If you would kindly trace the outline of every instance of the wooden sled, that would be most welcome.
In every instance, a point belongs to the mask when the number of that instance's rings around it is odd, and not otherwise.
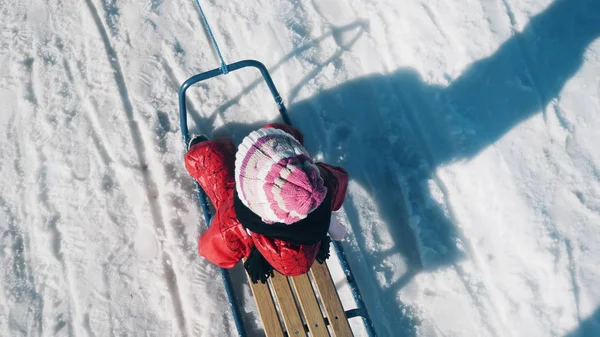
[[[362,317],[368,336],[376,336],[373,327],[339,241],[333,241],[332,245],[344,272],[357,305],[356,309],[344,311],[327,265],[315,262],[308,274],[292,277],[286,277],[278,273],[265,284],[250,284],[267,337],[288,336],[288,337],[303,336],[319,337],[324,336],[347,337],[354,336],[347,319],[354,317]],[[187,123],[186,91],[192,84],[246,67],[256,68],[260,71],[276,103],[281,116],[284,122],[291,125],[286,108],[265,66],[260,62],[253,60],[244,60],[227,65],[193,76],[184,82],[179,89],[180,124],[184,145],[186,149],[190,139]],[[231,280],[227,270],[220,269],[239,337],[246,337],[242,315],[236,303]],[[211,214],[206,196],[197,183],[199,201],[208,225],[210,222]]]

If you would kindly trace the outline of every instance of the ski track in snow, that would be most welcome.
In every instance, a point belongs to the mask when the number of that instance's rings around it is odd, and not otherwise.
[[[108,35],[101,21],[95,6],[90,0],[86,0],[94,22],[102,38],[109,63],[113,69],[116,84],[123,104],[123,108],[126,112],[131,135],[134,143],[139,168],[143,176],[143,184],[150,208],[152,218],[155,228],[158,233],[165,233],[165,227],[162,214],[161,206],[156,200],[156,184],[153,180],[148,171],[148,165],[145,153],[145,149],[139,129],[139,125],[134,116],[134,109],[132,105],[129,93],[127,89],[124,76],[116,53],[110,42]],[[187,336],[186,320],[177,282],[177,276],[172,266],[171,258],[169,254],[163,251],[162,258],[162,263],[166,280],[175,310],[175,316],[181,333]]]
[[[547,28],[549,17],[582,36],[600,36],[593,20],[598,5],[588,0],[554,0],[579,15],[578,27],[552,10],[553,1],[460,0],[450,5],[438,0],[401,3],[391,0],[287,1],[202,1],[227,62],[255,57],[267,65],[296,125],[306,134],[307,148],[321,160],[347,168],[352,178],[342,215],[350,232],[344,245],[379,336],[451,336],[592,335],[599,331],[600,289],[596,284],[599,237],[593,227],[600,219],[600,159],[594,152],[600,105],[600,44],[579,45],[579,40],[564,45],[565,55],[546,49],[554,33]],[[204,226],[192,183],[183,166],[177,95],[178,86],[190,75],[219,66],[193,1],[86,0],[57,3],[41,0],[25,3],[13,0],[0,4],[0,123],[7,137],[1,141],[0,186],[0,259],[6,267],[0,278],[0,336],[222,336],[236,334],[218,269],[196,255],[196,238]],[[278,117],[272,100],[258,72],[242,71],[195,85],[188,93],[190,131],[232,136],[238,142],[248,131]],[[251,336],[263,335],[243,272],[238,267],[231,273]],[[335,260],[330,264],[344,304],[352,307],[352,297]],[[512,122],[488,127],[500,109],[529,110],[504,117]],[[365,334],[358,320],[351,320],[358,337]],[[581,70],[574,69],[569,57],[581,57]],[[547,70],[553,62],[567,69]],[[467,97],[464,89],[482,88]],[[545,54],[559,54],[556,60]]]

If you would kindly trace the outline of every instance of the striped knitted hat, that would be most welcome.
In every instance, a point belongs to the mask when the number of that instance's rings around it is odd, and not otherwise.
[[[236,154],[235,171],[236,189],[239,197],[243,204],[268,223],[282,223],[291,224],[306,218],[308,214],[317,208],[326,197],[327,189],[317,167],[312,161],[304,147],[291,135],[281,130],[272,128],[264,128],[253,132],[244,139]]]

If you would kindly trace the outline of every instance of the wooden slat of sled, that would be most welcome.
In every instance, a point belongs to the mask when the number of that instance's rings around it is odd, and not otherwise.
[[[275,270],[275,275],[271,280],[271,284],[277,300],[286,329],[289,337],[297,337],[306,336],[304,325],[302,321],[289,283],[287,278]]]
[[[334,337],[351,337],[353,334],[347,319],[334,283],[333,282],[329,271],[325,263],[324,264],[314,263],[311,269],[311,274],[314,280],[315,285],[318,291],[331,327]]]
[[[275,277],[270,279],[271,289],[266,283],[250,284],[263,324],[266,336],[271,337],[290,336],[288,337],[302,336],[306,337],[305,325],[308,329],[310,337],[330,337],[329,331],[325,323],[324,316],[327,317],[334,337],[353,337],[352,332],[338,294],[326,264],[314,263],[310,272],[313,278],[313,282],[321,299],[325,312],[325,316],[321,311],[315,292],[307,274],[293,277],[286,277],[275,271]],[[304,315],[304,323],[299,311],[298,305]],[[296,294],[295,298],[289,283],[292,284]],[[280,316],[285,325],[285,331],[280,322]],[[275,306],[277,300],[279,311]]]
[[[329,333],[312,287],[307,274],[291,277],[290,278],[295,290],[311,336],[314,337],[329,337]]]
[[[262,320],[265,333],[267,337],[284,337],[284,334],[270,290],[267,284],[258,283],[254,285],[250,280],[250,285]]]

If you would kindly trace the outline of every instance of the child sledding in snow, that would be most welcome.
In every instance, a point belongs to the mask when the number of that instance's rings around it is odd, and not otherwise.
[[[230,138],[211,140],[201,137],[193,138],[185,158],[185,165],[190,175],[196,179],[214,206],[215,213],[210,226],[201,236],[198,243],[200,255],[222,268],[233,268],[241,259],[246,258],[244,265],[253,283],[265,282],[274,269],[287,276],[295,276],[308,272],[314,261],[323,263],[329,255],[330,237],[340,241],[345,234],[345,229],[331,213],[340,209],[344,200],[348,183],[348,175],[344,169],[323,163],[314,163],[303,146],[303,135],[296,129],[288,125],[271,124],[251,133],[245,138],[237,151]]]

